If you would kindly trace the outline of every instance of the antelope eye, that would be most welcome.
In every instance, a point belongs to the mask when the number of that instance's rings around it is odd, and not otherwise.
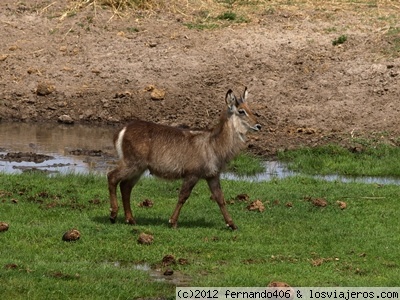
[[[238,112],[240,115],[247,115],[246,111],[243,109],[239,109]]]

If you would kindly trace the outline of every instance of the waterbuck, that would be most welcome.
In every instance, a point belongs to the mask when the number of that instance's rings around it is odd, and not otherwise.
[[[227,225],[232,229],[237,229],[225,206],[225,202],[220,183],[220,173],[228,162],[232,159],[245,147],[246,135],[249,131],[259,131],[261,127],[246,103],[248,93],[246,87],[241,98],[236,98],[231,89],[226,94],[226,108],[221,114],[219,123],[212,130],[195,131],[157,124],[140,120],[135,120],[116,133],[114,137],[114,144],[120,160],[118,166],[108,173],[108,186],[110,197],[110,222],[115,223],[118,211],[117,194],[117,187],[119,183],[125,215],[126,223],[135,224],[130,205],[130,197],[132,189],[146,170],[156,176],[167,179],[183,179],[176,207],[169,221],[172,227],[176,227],[181,208],[189,197],[193,188],[201,178],[206,180],[212,195],[212,199],[217,202]]]

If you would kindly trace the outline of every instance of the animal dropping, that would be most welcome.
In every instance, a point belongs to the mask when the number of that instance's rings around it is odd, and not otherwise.
[[[260,130],[261,126],[247,104],[248,93],[246,87],[242,96],[237,98],[231,89],[226,93],[225,100],[226,107],[222,112],[218,123],[215,127],[209,130],[196,131],[153,123],[141,120],[135,120],[118,131],[114,137],[114,144],[120,160],[118,166],[107,174],[110,199],[110,221],[115,224],[118,212],[117,191],[118,184],[121,192],[126,222],[130,224],[136,224],[131,210],[130,199],[132,189],[145,171],[149,170],[151,174],[166,179],[184,179],[179,193],[178,202],[169,220],[172,227],[177,227],[179,215],[182,207],[190,195],[192,190],[199,180],[204,179],[208,184],[212,197],[217,203],[227,226],[233,230],[237,228],[227,210],[225,201],[220,182],[220,174],[226,164],[236,156],[246,145],[248,132],[256,132]],[[195,102],[192,107],[197,108]]]
[[[153,243],[154,237],[152,235],[144,233],[141,233],[138,238],[138,243],[140,244],[149,245]]]
[[[347,206],[346,202],[342,201],[338,201],[336,202],[340,209],[342,209],[342,210],[347,208]]]
[[[137,205],[140,207],[153,207],[154,204],[152,200],[148,199],[146,199],[144,200]]]
[[[62,240],[65,241],[69,241],[67,242],[79,240],[81,235],[79,231],[75,229],[73,229],[68,231],[63,235]]]
[[[0,232],[3,232],[8,230],[9,228],[9,224],[8,224],[4,222],[0,222]]]
[[[250,211],[256,211],[263,212],[265,209],[264,205],[261,200],[256,200],[252,202],[247,206],[247,209]]]
[[[313,199],[312,202],[314,206],[321,207],[325,207],[329,204],[328,203],[325,199],[321,198],[316,198],[318,199]]]

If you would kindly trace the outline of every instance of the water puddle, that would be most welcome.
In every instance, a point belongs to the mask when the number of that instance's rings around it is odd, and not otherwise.
[[[153,268],[147,263],[139,263],[135,264],[131,263],[124,263],[117,261],[113,262],[105,262],[106,266],[111,264],[113,267],[120,268],[129,268],[133,270],[136,270],[148,273],[152,281],[157,282],[163,282],[172,284],[178,286],[190,286],[191,278],[190,276],[186,275],[181,272],[176,270],[167,272],[162,268]]]
[[[27,170],[35,170],[50,173],[84,173],[97,172],[104,173],[111,169],[115,164],[115,160],[112,139],[115,128],[94,126],[76,125],[71,126],[59,124],[36,124],[14,123],[0,123],[0,171],[8,173],[20,173]]]
[[[221,176],[223,179],[236,180],[243,180],[252,182],[256,182],[269,181],[275,179],[281,179],[289,177],[302,175],[331,182],[335,182],[335,181],[347,183],[356,183],[379,184],[389,184],[400,185],[400,178],[390,177],[357,176],[347,176],[334,174],[332,175],[305,175],[298,172],[292,171],[288,168],[287,164],[277,161],[269,161],[265,163],[265,172],[252,176],[238,176],[234,174],[230,173],[226,173]]]
[[[156,282],[165,282],[178,286],[189,286],[191,279],[190,277],[180,272],[175,270],[170,272],[164,271],[161,269],[153,269],[146,263],[142,263],[144,264],[138,264],[134,265],[134,269],[146,272],[148,272],[152,280]]]
[[[0,123],[0,172],[13,173],[19,173],[32,170],[49,173],[95,173],[104,174],[116,166],[116,158],[112,143],[112,138],[116,128],[94,125],[79,125],[47,124],[5,123]],[[275,161],[267,161],[265,165],[265,172],[252,176],[240,176],[230,173],[221,174],[223,179],[236,180],[243,180],[257,182],[284,178],[300,174],[288,169],[286,164]],[[393,184],[400,185],[400,178],[378,177],[354,177],[335,175],[322,176],[318,175],[312,177],[329,181],[352,182],[383,184]],[[145,176],[151,176],[147,172]]]

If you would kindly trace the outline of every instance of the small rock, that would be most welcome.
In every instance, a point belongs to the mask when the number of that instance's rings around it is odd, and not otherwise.
[[[114,97],[115,98],[120,98],[131,97],[132,95],[132,93],[128,91],[124,91],[122,92],[117,92]]]
[[[8,230],[9,228],[9,224],[8,224],[4,222],[0,222],[0,232],[3,232]]]
[[[143,89],[146,91],[150,92],[154,90],[155,88],[155,86],[151,84],[147,86]]]
[[[161,90],[156,88],[152,90],[151,95],[151,99],[154,100],[158,100],[156,101],[163,100],[165,96],[165,94],[166,94],[164,90]]]
[[[73,124],[74,122],[74,121],[71,116],[67,115],[62,115],[58,118],[58,122],[66,124]]]
[[[78,230],[74,229],[70,230],[65,233],[64,234],[62,238],[63,241],[69,241],[67,242],[79,240],[80,238],[80,232]]]
[[[312,128],[297,128],[297,133],[302,133],[312,135],[310,134],[314,134],[318,131],[316,129]]]
[[[144,233],[141,233],[138,238],[138,243],[140,244],[149,245],[153,243],[154,237],[152,235]]]
[[[170,276],[174,274],[172,273],[174,273],[172,269],[166,269],[164,273],[162,273],[166,276]]]
[[[47,82],[39,82],[36,89],[36,94],[40,96],[45,96],[50,94],[55,91],[55,87],[51,84]]]
[[[8,57],[8,55],[6,54],[1,54],[0,57],[0,61],[5,61]]]

